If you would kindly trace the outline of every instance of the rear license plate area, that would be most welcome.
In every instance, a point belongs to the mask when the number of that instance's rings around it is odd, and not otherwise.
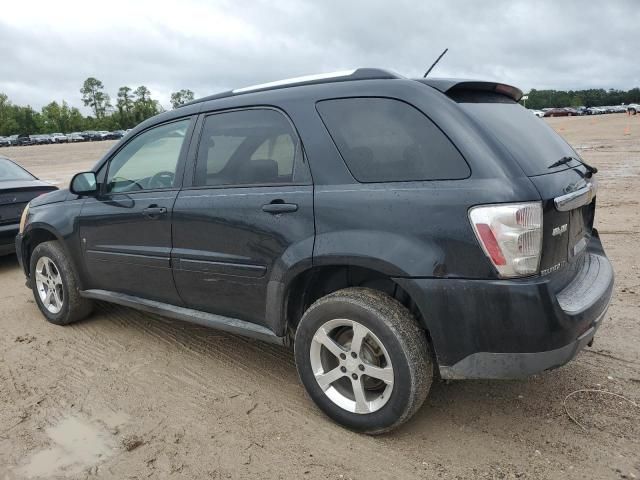
[[[567,254],[569,259],[570,259],[580,254],[586,248],[591,230],[591,226],[587,224],[588,206],[584,206],[584,207],[573,210],[569,212],[570,219],[569,224],[569,232],[568,250]]]

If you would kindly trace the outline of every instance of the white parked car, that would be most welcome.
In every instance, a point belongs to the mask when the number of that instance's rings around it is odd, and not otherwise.
[[[68,137],[62,133],[52,133],[50,136],[52,142],[55,143],[67,143],[68,141]]]
[[[631,115],[635,115],[640,112],[640,104],[631,104],[627,105],[627,112],[631,114]]]
[[[529,110],[536,116],[540,118],[544,117],[545,112],[541,110],[531,109]]]

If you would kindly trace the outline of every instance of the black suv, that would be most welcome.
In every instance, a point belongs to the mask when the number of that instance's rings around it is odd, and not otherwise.
[[[15,143],[18,146],[27,146],[34,145],[35,143],[31,135],[25,134],[21,134],[17,136]]]
[[[103,300],[293,347],[300,377],[311,398],[329,417],[354,430],[380,434],[408,420],[424,401],[436,372],[446,379],[521,377],[563,365],[592,340],[610,302],[614,274],[593,226],[597,173],[559,135],[517,103],[523,93],[514,87],[488,82],[445,79],[407,79],[383,70],[360,69],[239,89],[205,98],[145,121],[108,152],[92,171],[76,175],[69,188],[34,199],[25,211],[17,244],[20,259],[39,308],[50,322],[64,325],[88,316],[94,300]]]

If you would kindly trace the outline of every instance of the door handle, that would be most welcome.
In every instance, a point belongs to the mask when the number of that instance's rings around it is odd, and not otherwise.
[[[275,200],[270,203],[262,206],[262,210],[267,213],[275,214],[288,213],[296,212],[298,209],[298,205],[290,203],[285,203],[281,200]]]
[[[155,218],[161,215],[163,215],[167,213],[167,209],[164,207],[160,207],[156,205],[151,205],[143,210],[142,213],[146,216],[150,218]]]

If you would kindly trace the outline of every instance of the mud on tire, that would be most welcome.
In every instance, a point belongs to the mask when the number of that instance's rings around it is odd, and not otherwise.
[[[412,314],[399,302],[382,292],[366,288],[351,287],[330,294],[316,301],[303,315],[296,332],[294,348],[298,373],[310,397],[323,412],[340,424],[352,430],[370,434],[381,434],[397,427],[409,419],[420,407],[428,394],[433,378],[434,368],[426,334]],[[358,399],[356,389],[365,394]],[[355,340],[364,334],[364,341]],[[353,342],[358,346],[351,350]],[[367,375],[371,371],[375,378]]]
[[[79,293],[77,276],[73,267],[59,243],[55,241],[48,241],[37,245],[31,255],[29,269],[32,289],[35,301],[40,310],[48,321],[57,325],[66,325],[83,319],[91,313],[93,306],[93,301],[81,297]],[[58,281],[62,285],[58,285],[57,298],[59,302],[53,309],[50,299],[45,306],[48,290]],[[42,276],[42,267],[45,263],[45,277]],[[47,281],[48,276],[57,279]],[[38,264],[41,271],[36,272]]]

